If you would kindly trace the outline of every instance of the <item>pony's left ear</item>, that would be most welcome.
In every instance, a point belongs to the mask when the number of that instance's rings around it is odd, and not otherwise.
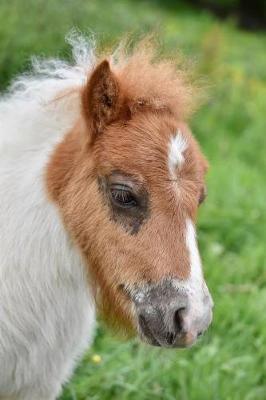
[[[94,140],[95,136],[103,131],[105,127],[117,119],[121,107],[122,99],[121,92],[117,78],[111,70],[109,62],[105,59],[96,67],[83,90],[82,99],[82,104],[85,117],[88,121],[92,136],[92,141]]]

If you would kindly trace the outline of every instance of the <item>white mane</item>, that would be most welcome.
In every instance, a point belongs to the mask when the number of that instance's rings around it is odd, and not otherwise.
[[[95,65],[95,44],[94,40],[80,36],[75,32],[73,32],[65,38],[72,48],[73,61],[69,62],[58,59],[52,59],[44,60],[37,58],[32,58],[32,70],[16,78],[11,85],[8,91],[0,97],[0,147],[7,142],[20,142],[23,135],[23,141],[27,142],[27,136],[30,135],[34,142],[33,134],[39,141],[53,131],[58,133],[70,129],[79,114],[80,108],[80,100],[75,89],[71,95],[65,96],[56,101],[52,101],[62,94],[73,89],[80,87],[84,84],[89,73]],[[9,131],[8,138],[4,133]]]
[[[66,41],[72,46],[72,53],[73,63],[56,59],[48,59],[44,60],[36,57],[32,57],[32,71],[21,76],[15,79],[11,86],[7,95],[4,100],[11,99],[34,101],[41,102],[46,102],[52,99],[58,92],[74,86],[82,85],[87,76],[88,72],[91,70],[95,63],[95,43],[93,39],[88,39],[74,32],[67,36]]]

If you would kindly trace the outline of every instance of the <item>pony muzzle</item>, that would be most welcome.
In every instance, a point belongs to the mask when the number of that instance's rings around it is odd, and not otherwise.
[[[212,320],[212,311],[213,303],[210,295],[208,291],[204,293],[202,299],[195,303],[195,299],[190,298],[190,294],[178,289],[168,283],[164,285],[153,286],[148,289],[137,292],[134,298],[135,308],[138,324],[139,335],[142,340],[147,343],[155,346],[171,348],[179,348],[188,347],[194,344],[198,338],[206,331]]]

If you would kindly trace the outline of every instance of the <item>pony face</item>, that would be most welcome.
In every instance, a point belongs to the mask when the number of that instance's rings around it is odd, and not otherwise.
[[[99,309],[106,320],[128,331],[137,331],[143,340],[153,345],[169,347],[179,347],[191,345],[208,326],[212,317],[212,300],[203,277],[196,239],[195,226],[198,207],[205,197],[204,177],[207,167],[207,163],[186,124],[177,119],[167,102],[154,100],[154,96],[134,97],[121,74],[111,71],[108,61],[103,61],[92,74],[82,92],[82,120],[58,147],[49,166],[49,191],[59,205],[66,225],[80,249],[88,266],[88,270],[95,287],[95,296]],[[59,168],[62,158],[70,160],[70,169]]]
[[[99,239],[104,237],[107,243],[116,243],[114,247],[106,247],[103,255],[99,252],[97,264],[103,266],[99,280],[111,284],[113,293],[107,304],[113,306],[118,300],[121,307],[122,315],[128,314],[128,319],[132,318],[137,325],[141,335],[151,343],[166,346],[191,344],[198,334],[205,330],[211,319],[211,300],[202,275],[195,235],[195,224],[198,207],[203,200],[205,191],[204,175],[206,170],[206,162],[193,138],[184,124],[178,124],[166,114],[157,116],[146,113],[134,118],[124,126],[113,124],[95,143],[95,159],[99,198],[99,204],[104,204],[105,212],[104,220],[94,230],[101,230],[100,226],[104,227]],[[105,304],[105,315],[110,316],[113,311]]]

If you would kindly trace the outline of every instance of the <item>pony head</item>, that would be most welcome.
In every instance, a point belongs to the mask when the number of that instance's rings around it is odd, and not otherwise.
[[[197,244],[195,229],[198,208],[204,199],[206,191],[204,177],[207,170],[207,163],[197,143],[185,122],[193,107],[193,89],[186,81],[184,72],[176,69],[172,61],[155,61],[151,46],[146,44],[137,47],[131,56],[120,55],[116,61],[111,57],[98,61],[82,86],[77,90],[81,105],[76,124],[57,147],[48,165],[47,183],[50,196],[57,203],[66,226],[80,250],[87,266],[90,283],[95,290],[95,298],[99,309],[105,319],[129,332],[136,331],[144,341],[157,346],[172,347],[190,346],[206,330],[212,318],[212,300],[204,280]]]

